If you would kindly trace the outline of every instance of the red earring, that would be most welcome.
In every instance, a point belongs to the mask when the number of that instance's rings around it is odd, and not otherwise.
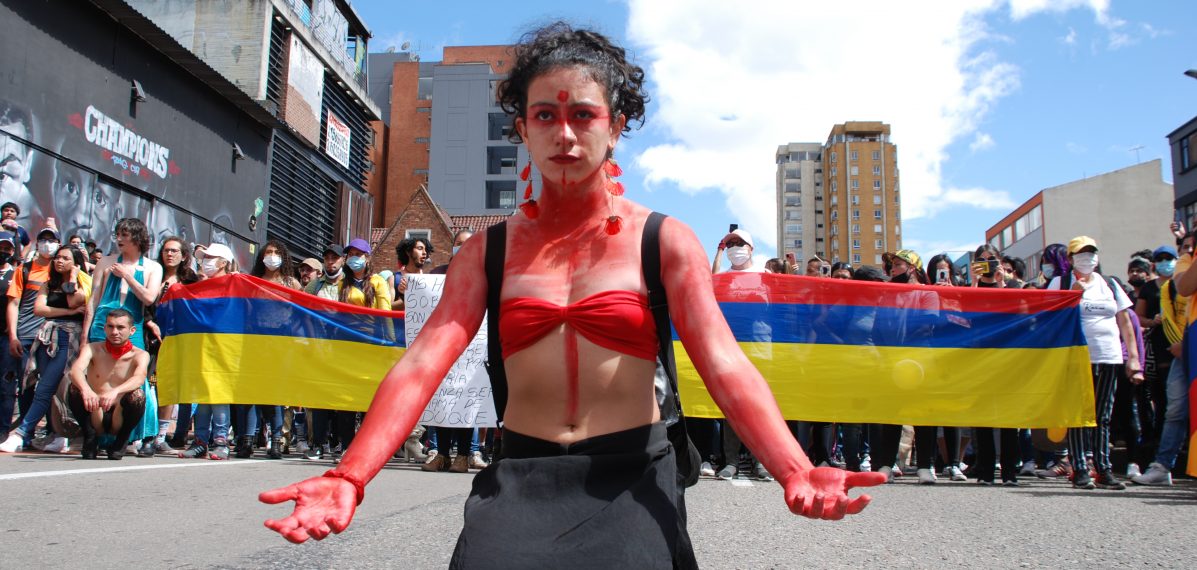
[[[607,191],[611,194],[610,205],[610,216],[606,219],[604,228],[606,233],[612,236],[618,234],[622,228],[622,221],[621,217],[615,214],[613,202],[615,197],[622,196],[625,191],[623,184],[613,179],[622,175],[622,170],[613,158],[609,158],[603,166],[605,172],[608,178],[607,183]]]
[[[531,162],[529,162],[520,173],[519,178],[524,181],[528,181],[523,197],[526,201],[519,206],[520,210],[530,219],[536,219],[539,214],[539,209],[536,201],[532,199],[533,185],[530,179],[531,171]]]

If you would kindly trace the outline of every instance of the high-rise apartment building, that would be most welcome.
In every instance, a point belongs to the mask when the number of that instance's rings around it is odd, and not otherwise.
[[[801,261],[816,256],[831,262],[845,261],[854,264],[881,265],[883,253],[901,248],[900,198],[896,146],[889,141],[890,125],[880,122],[847,122],[833,126],[826,143],[792,143],[777,150],[777,190],[779,209],[779,253],[793,253]]]
[[[784,259],[786,253],[793,253],[800,263],[823,249],[819,239],[823,233],[824,200],[822,193],[823,180],[822,147],[819,143],[791,143],[779,146],[776,152],[777,174],[777,208],[779,220],[777,234],[779,256]]]

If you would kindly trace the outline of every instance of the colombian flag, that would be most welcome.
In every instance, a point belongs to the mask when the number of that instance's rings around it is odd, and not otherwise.
[[[1189,322],[1185,332],[1182,347],[1186,377],[1190,378],[1189,391],[1189,410],[1190,418],[1189,422],[1190,438],[1188,449],[1188,460],[1185,472],[1192,476],[1197,476],[1197,404],[1197,381],[1193,381],[1197,375],[1197,362],[1192,361],[1197,355],[1197,319]],[[1195,302],[1190,298],[1190,304]],[[1191,311],[1194,306],[1190,305]]]
[[[404,314],[360,307],[324,299],[243,274],[238,274],[170,288],[158,309],[157,320],[166,336],[158,358],[158,387],[161,406],[176,403],[244,403],[299,406],[352,411],[366,411],[383,376],[405,351]]]
[[[813,421],[1028,428],[1078,427],[1096,425],[1089,354],[1080,324],[1079,292],[922,286],[826,279],[758,273],[732,272],[714,276],[716,298],[739,344],[769,383],[785,418]],[[681,397],[687,416],[722,417],[675,336]]]

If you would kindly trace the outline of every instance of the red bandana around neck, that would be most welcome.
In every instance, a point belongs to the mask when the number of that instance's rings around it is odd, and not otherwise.
[[[112,356],[114,360],[119,360],[124,355],[132,350],[133,346],[131,342],[127,340],[123,345],[115,346],[107,340],[105,340],[104,346],[107,352]]]

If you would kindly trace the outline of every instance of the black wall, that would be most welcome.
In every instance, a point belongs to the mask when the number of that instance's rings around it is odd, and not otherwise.
[[[0,0],[0,127],[5,156],[21,154],[21,139],[31,142],[19,166],[8,165],[4,168],[24,175],[5,177],[0,200],[23,199],[22,223],[29,228],[39,228],[47,217],[55,217],[63,234],[79,233],[108,249],[110,229],[120,217],[138,216],[148,221],[157,239],[177,233],[196,243],[222,241],[234,246],[243,262],[248,261],[248,244],[264,241],[265,223],[250,227],[256,199],[267,202],[270,131],[93,5],[82,1]],[[97,134],[98,112],[134,135],[139,152],[122,157],[122,147],[108,148],[110,139],[88,140],[88,133]],[[134,79],[143,86],[147,101],[134,103],[131,86]],[[245,159],[234,160],[233,143],[242,149]],[[169,154],[148,152],[157,148],[168,149]],[[26,117],[32,120],[32,130],[24,127]]]

